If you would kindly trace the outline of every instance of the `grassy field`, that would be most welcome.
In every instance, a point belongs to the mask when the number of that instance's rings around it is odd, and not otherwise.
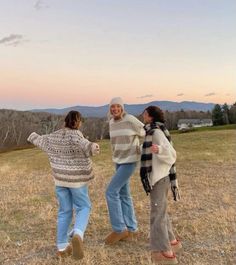
[[[30,149],[14,151],[0,154],[0,247],[0,264],[12,265],[16,264],[45,265],[61,264],[96,265],[151,265],[148,242],[149,234],[149,199],[144,192],[139,179],[138,170],[132,178],[131,187],[140,231],[137,240],[132,242],[122,242],[114,246],[104,246],[103,239],[111,230],[109,222],[104,193],[113,171],[109,142],[104,140],[101,144],[101,154],[94,158],[94,166],[97,178],[90,184],[90,195],[93,206],[89,224],[84,239],[86,255],[82,261],[76,261],[71,258],[59,262],[55,257],[55,246],[57,203],[54,193],[54,185],[50,175],[50,169],[46,155],[38,149]],[[219,131],[206,131],[181,134],[174,134],[173,138],[178,155],[177,166],[179,182],[181,188],[182,200],[177,203],[169,197],[169,210],[176,234],[183,242],[184,251],[178,255],[179,264],[193,265],[205,265],[236,264],[235,257],[235,249],[236,241],[235,237],[236,185],[235,174],[236,170],[236,130],[221,130]]]
[[[230,129],[235,130],[236,128],[236,124],[230,124],[226,125],[223,125],[207,127],[208,126],[204,127],[194,127],[189,130],[188,133],[193,132],[209,131],[222,130],[232,130]],[[171,133],[173,134],[184,133],[179,130],[172,130]]]

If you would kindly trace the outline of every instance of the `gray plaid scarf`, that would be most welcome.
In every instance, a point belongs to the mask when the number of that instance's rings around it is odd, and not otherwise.
[[[152,142],[152,136],[154,132],[155,129],[161,129],[164,134],[170,143],[173,145],[169,131],[167,129],[164,124],[159,122],[154,122],[156,123],[146,124],[144,127],[146,134],[145,140],[143,144],[142,154],[141,159],[141,164],[140,173],[141,179],[144,189],[148,195],[150,192],[152,188],[150,184],[150,177],[152,170],[152,154],[151,150]],[[180,195],[178,187],[178,183],[177,179],[176,170],[175,164],[173,164],[169,172],[169,176],[171,184],[171,188],[174,200],[177,201],[180,199]]]

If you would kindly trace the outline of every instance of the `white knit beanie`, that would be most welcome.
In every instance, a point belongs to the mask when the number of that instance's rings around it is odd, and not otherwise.
[[[111,105],[115,104],[119,104],[122,108],[124,112],[124,104],[122,99],[120,98],[122,97],[117,97],[113,98],[110,102],[109,107],[110,110]]]
[[[126,114],[125,113],[123,101],[120,97],[116,97],[114,98],[110,101],[108,114],[107,115],[109,121],[112,117],[111,110],[111,105],[115,104],[119,104],[122,108],[123,109],[122,116]]]

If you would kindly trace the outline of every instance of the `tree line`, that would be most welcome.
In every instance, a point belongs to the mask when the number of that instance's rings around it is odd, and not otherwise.
[[[36,132],[41,135],[50,133],[54,131],[63,127],[65,115],[59,115],[42,112],[16,111],[17,110],[0,109],[0,151],[11,149],[9,148],[25,147],[30,144],[26,141],[31,132]],[[108,128],[108,123],[105,118],[87,118],[83,120],[81,130],[86,137],[92,140],[103,139],[109,137]]]
[[[28,145],[27,138],[31,132],[36,132],[40,134],[47,134],[58,129],[63,127],[65,115],[59,115],[42,112],[16,111],[17,110],[0,109],[0,151],[18,147],[24,147]],[[236,123],[236,103],[229,108],[227,104],[221,106],[216,104],[212,112],[194,111],[186,111],[182,110],[173,112],[165,111],[165,116],[167,128],[171,130],[177,129],[177,124],[179,119],[203,119],[212,118],[214,125],[218,125],[232,123]],[[101,118],[90,118],[84,118],[81,129],[85,137],[92,141],[96,140],[107,139],[109,138],[109,129],[107,117]],[[142,120],[141,116],[137,117]]]
[[[236,101],[230,108],[227,103],[226,103],[221,106],[218,104],[215,105],[212,111],[212,117],[213,125],[219,125],[232,124],[236,124]]]

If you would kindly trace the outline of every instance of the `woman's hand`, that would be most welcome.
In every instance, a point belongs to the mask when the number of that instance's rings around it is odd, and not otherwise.
[[[93,143],[92,146],[92,153],[95,154],[99,154],[100,152],[100,148],[98,144],[97,143]]]
[[[158,154],[159,152],[159,148],[157,144],[152,144],[151,149],[152,153],[154,153]]]

